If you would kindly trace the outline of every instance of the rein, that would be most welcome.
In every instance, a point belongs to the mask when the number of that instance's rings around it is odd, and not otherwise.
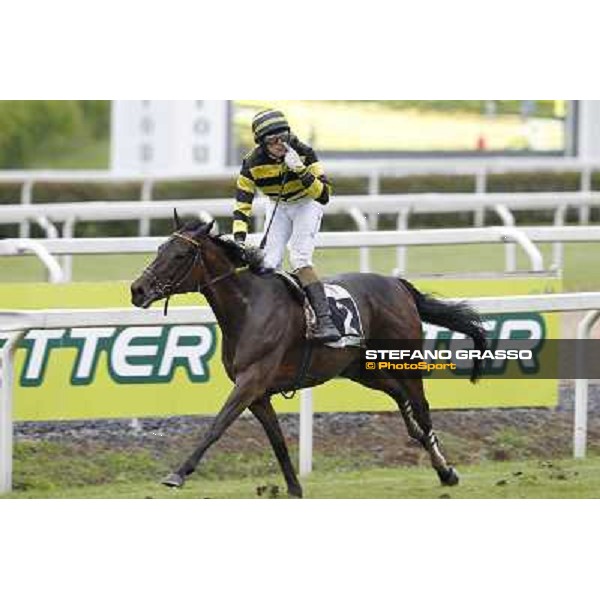
[[[230,277],[246,270],[250,267],[247,266],[234,268],[223,274],[216,277],[208,282],[198,286],[197,291],[201,293],[202,290]],[[175,232],[172,235],[190,243],[197,248],[195,256],[192,265],[186,274],[186,276],[180,283],[187,278],[197,259],[204,267],[205,265],[201,251],[202,245],[195,240],[179,233]]]
[[[234,275],[236,275],[249,269],[249,266],[247,266],[233,268],[229,271],[216,277],[213,279],[205,283],[198,286],[197,290],[200,294],[204,289],[222,281]],[[193,262],[186,276],[190,273],[197,260],[199,261],[206,272],[206,268],[201,250],[202,249],[202,245],[194,239],[176,232],[172,235],[190,243],[196,247],[196,251]]]

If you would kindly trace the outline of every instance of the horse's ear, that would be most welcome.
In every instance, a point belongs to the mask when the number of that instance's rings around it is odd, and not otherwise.
[[[204,224],[202,228],[202,233],[207,234],[209,233],[214,225],[215,221],[213,220],[209,222]]]
[[[193,237],[199,236],[208,235],[210,231],[214,224],[214,220],[209,222],[198,222],[193,231],[192,232]]]
[[[182,227],[182,224],[178,215],[176,208],[174,208],[174,219],[175,229],[178,230]]]

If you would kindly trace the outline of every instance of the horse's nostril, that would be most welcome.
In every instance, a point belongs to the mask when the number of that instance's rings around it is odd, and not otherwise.
[[[131,300],[134,305],[139,306],[143,304],[144,296],[144,291],[142,286],[137,284],[131,284]]]

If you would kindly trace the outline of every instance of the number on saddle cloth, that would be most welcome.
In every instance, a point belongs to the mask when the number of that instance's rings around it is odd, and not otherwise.
[[[360,341],[363,337],[363,330],[357,305],[347,290],[340,286],[326,283],[324,285],[333,321],[343,337],[351,338]]]

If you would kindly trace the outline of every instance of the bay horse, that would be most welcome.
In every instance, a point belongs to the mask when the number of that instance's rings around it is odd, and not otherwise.
[[[187,477],[194,472],[205,453],[245,409],[249,409],[264,428],[285,479],[289,496],[302,498],[302,489],[291,461],[283,434],[271,401],[272,394],[319,385],[335,377],[347,378],[389,395],[398,406],[410,436],[419,441],[428,454],[442,485],[456,485],[459,481],[458,473],[445,460],[434,432],[421,377],[403,376],[401,371],[389,371],[389,377],[381,379],[365,378],[360,371],[360,348],[335,348],[314,344],[307,354],[306,325],[303,307],[291,294],[287,284],[281,278],[261,269],[261,257],[258,249],[248,249],[227,238],[211,233],[212,224],[196,220],[182,224],[175,213],[176,231],[159,247],[156,258],[131,285],[131,301],[136,307],[146,308],[160,299],[168,301],[171,295],[198,292],[205,296],[216,317],[222,333],[222,359],[227,375],[235,385],[202,440],[178,469],[161,481],[169,487],[181,487]],[[348,290],[358,306],[366,339],[422,339],[422,321],[448,328],[471,337],[477,349],[486,349],[485,334],[479,314],[466,303],[443,301],[422,293],[406,280],[377,274],[349,273],[324,279]],[[471,378],[472,383],[480,376],[480,361],[474,360]]]

